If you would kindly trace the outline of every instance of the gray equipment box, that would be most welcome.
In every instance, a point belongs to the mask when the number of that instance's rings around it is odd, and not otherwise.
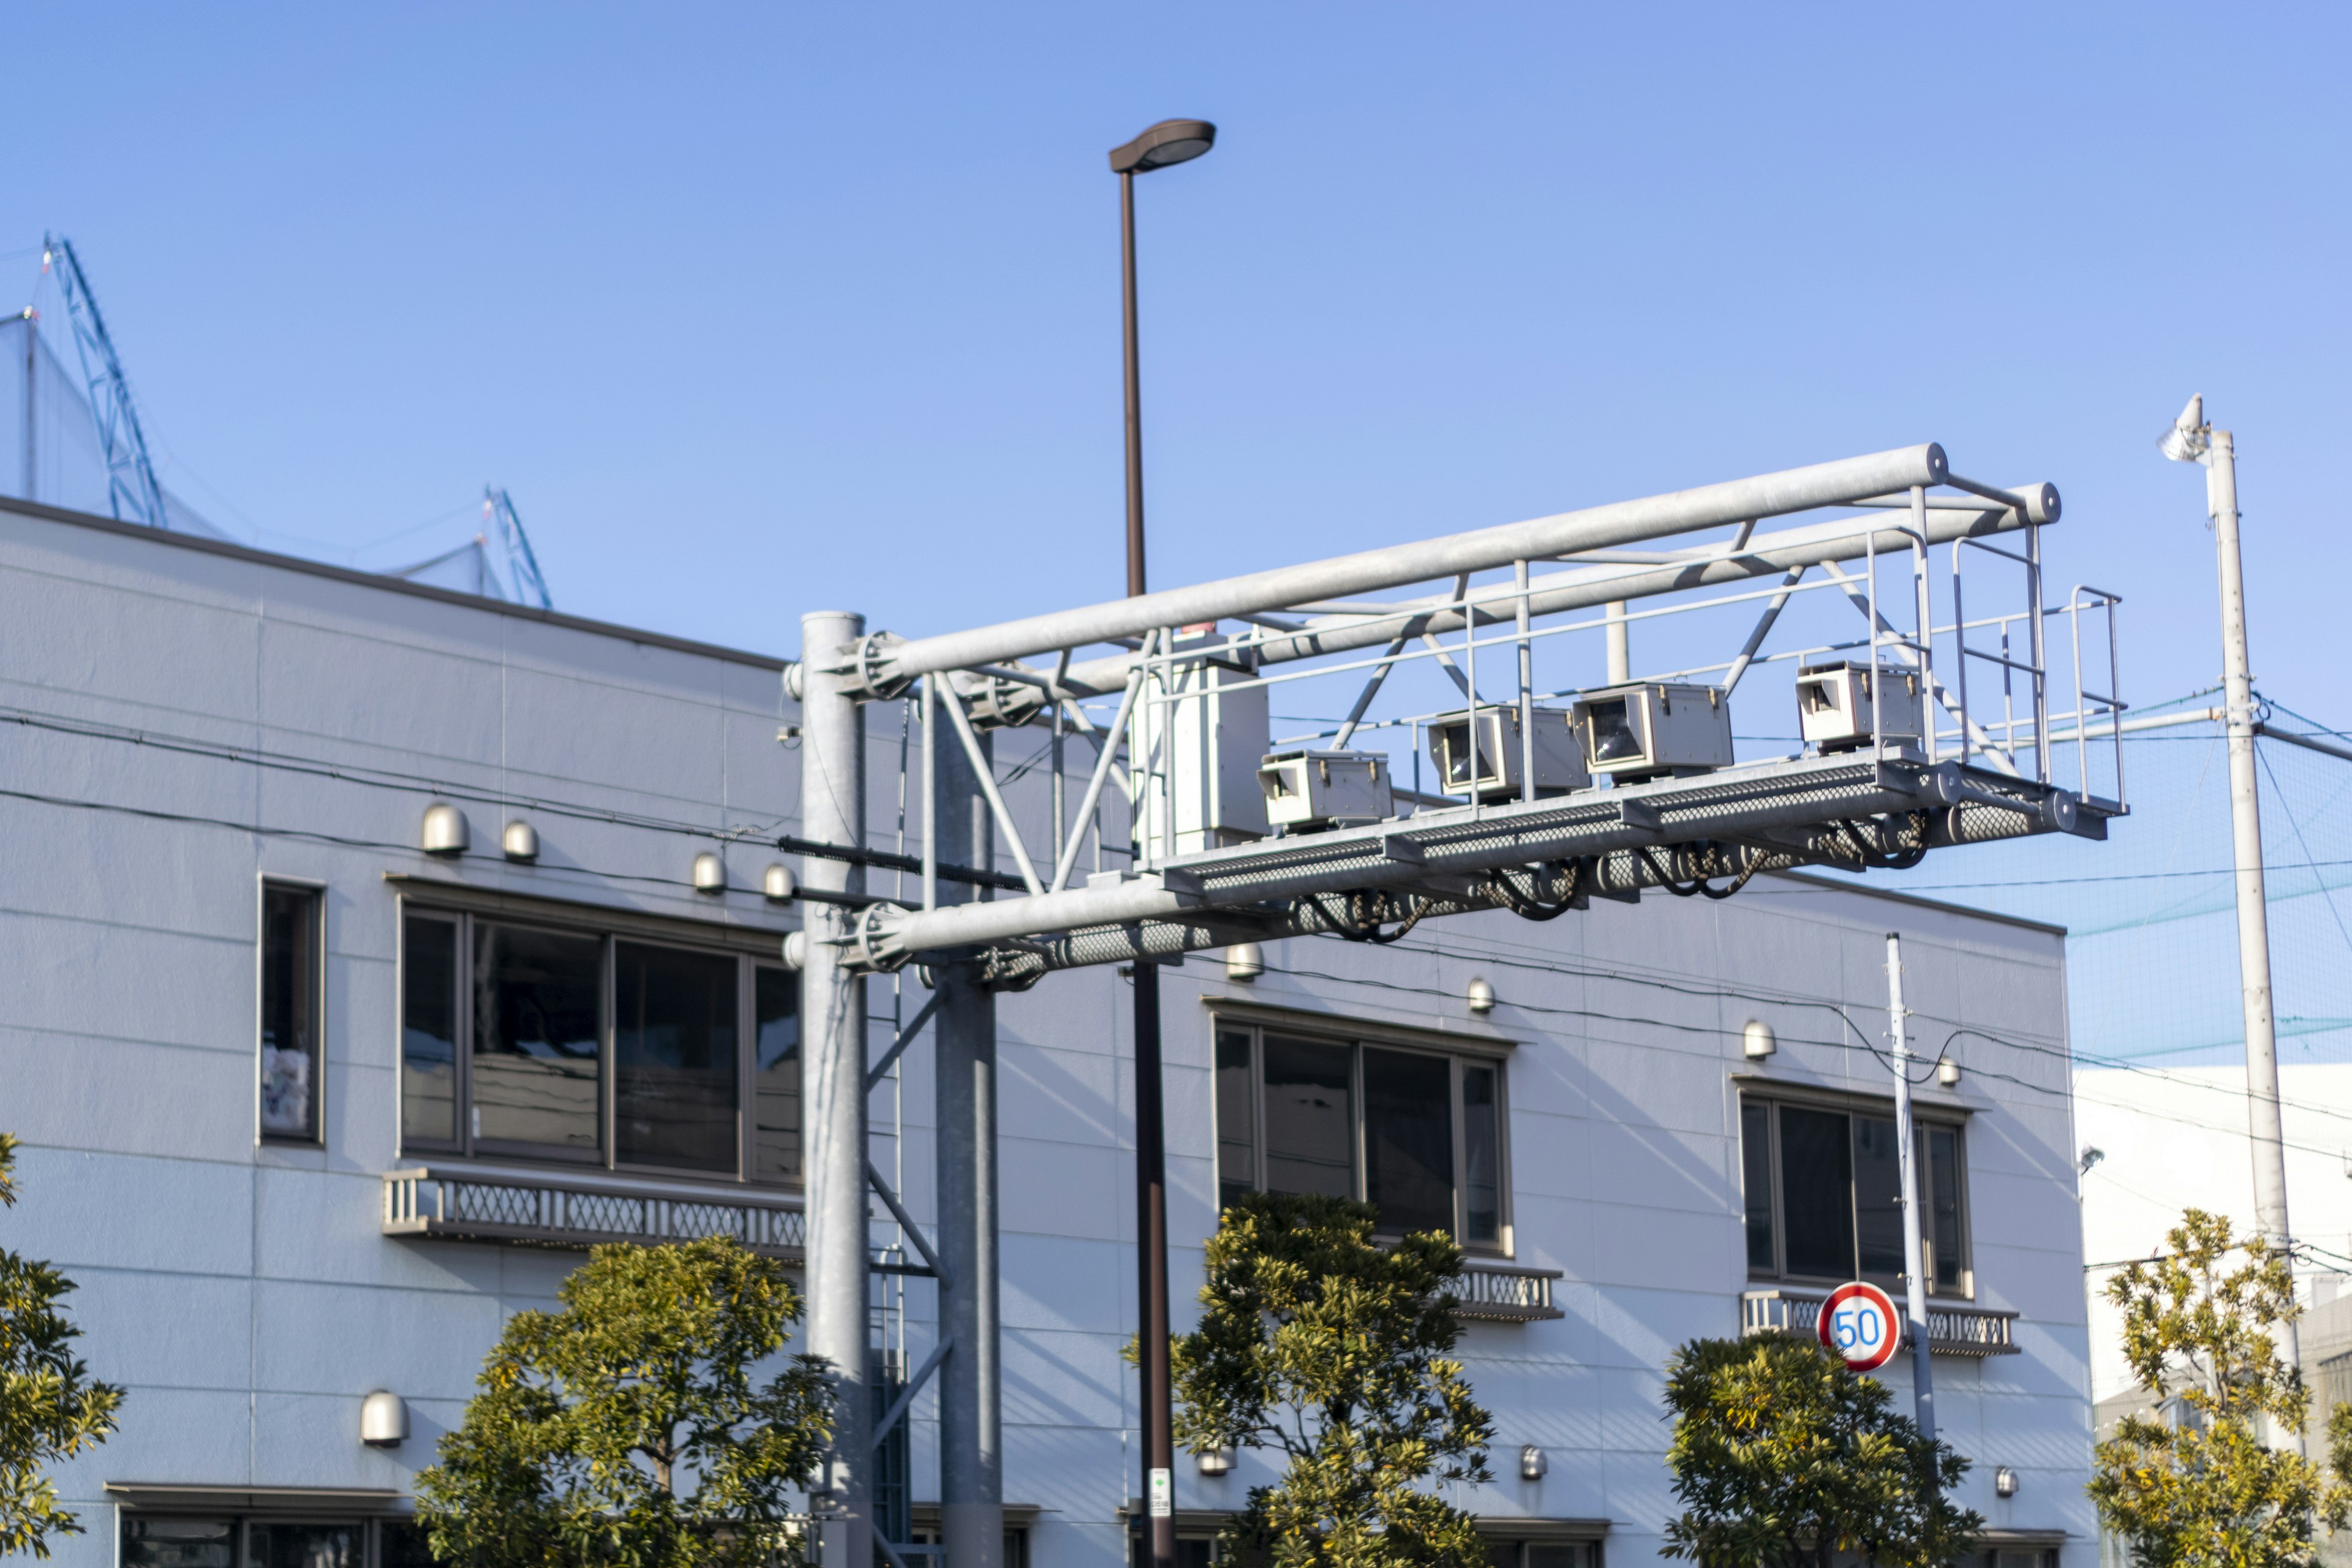
[[[1918,672],[1898,666],[1841,662],[1800,668],[1796,681],[1801,738],[1825,752],[1850,751],[1872,745],[1874,729],[1879,738],[1909,752],[1917,752],[1923,740],[1926,713],[1922,679]]]
[[[1429,747],[1443,793],[1490,802],[1522,798],[1525,753],[1521,740],[1520,714],[1516,706],[1481,706],[1474,714],[1479,740],[1474,757],[1471,738],[1474,716],[1470,710],[1442,716],[1430,722]],[[1591,786],[1591,781],[1568,710],[1538,709],[1533,711],[1534,791],[1538,797],[1554,796]]]
[[[1729,765],[1734,761],[1731,723],[1727,702],[1721,689],[1713,686],[1647,683],[1607,688],[1580,694],[1570,711],[1590,772],[1628,783],[1663,776],[1697,773]]]
[[[1394,816],[1395,806],[1385,754],[1346,751],[1317,751],[1299,749],[1266,753],[1257,772],[1268,823],[1294,833],[1380,821]]]

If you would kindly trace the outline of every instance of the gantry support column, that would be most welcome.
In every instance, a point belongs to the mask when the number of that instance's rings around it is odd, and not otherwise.
[[[847,935],[854,917],[846,905],[804,900],[805,952],[801,973],[807,1128],[807,1350],[830,1363],[836,1383],[833,1450],[824,1466],[817,1506],[823,1558],[828,1568],[867,1568],[874,1562],[872,1392],[869,1381],[866,1033],[866,982],[842,963],[843,950],[824,940]],[[866,776],[863,706],[842,693],[843,677],[824,671],[835,650],[864,633],[863,616],[842,612],[814,612],[803,616],[801,807],[804,837],[821,844],[864,847]],[[810,890],[863,896],[866,871],[850,862],[814,855],[805,858],[804,881]]]
[[[947,1568],[1002,1568],[1003,1535],[996,1114],[996,1042],[994,994],[981,985],[978,963],[944,953],[932,973],[941,998],[936,1023],[936,1182],[940,1256],[946,1276],[940,1292],[942,1332],[953,1335],[953,1349],[940,1371],[942,1525]],[[992,860],[992,824],[972,765],[952,731],[941,724],[925,737],[936,775],[937,860],[941,864],[989,868]],[[940,881],[940,902],[971,901],[980,891],[967,883]],[[951,691],[941,690],[939,702],[958,700]],[[990,754],[990,737],[982,733],[982,755]]]

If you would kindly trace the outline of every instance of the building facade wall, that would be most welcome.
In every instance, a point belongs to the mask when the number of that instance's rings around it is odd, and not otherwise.
[[[577,1253],[384,1236],[383,1173],[398,1166],[398,876],[782,936],[799,917],[758,894],[775,835],[797,830],[797,767],[777,663],[127,531],[0,509],[0,729],[7,749],[0,910],[14,962],[0,1030],[5,1126],[24,1139],[23,1204],[5,1219],[7,1245],[65,1268],[93,1371],[130,1387],[121,1434],[58,1479],[91,1529],[62,1559],[113,1561],[112,1483],[404,1489],[461,1410],[480,1360],[511,1311],[547,1305]],[[1978,1463],[1964,1493],[1999,1528],[2066,1533],[2068,1556],[2089,1552],[2087,1361],[2060,938],[2053,931],[1795,879],[1762,878],[1727,904],[1654,897],[1537,926],[1497,913],[1433,923],[1393,948],[1303,939],[1267,946],[1267,973],[1246,984],[1197,954],[1163,980],[1176,1320],[1187,1322],[1216,1198],[1212,1007],[1244,1001],[1339,1037],[1372,1026],[1485,1043],[1504,1055],[1513,1263],[1556,1271],[1557,1319],[1467,1328],[1468,1377],[1496,1418],[1496,1482],[1458,1499],[1484,1515],[1608,1521],[1607,1552],[1629,1562],[1652,1556],[1671,1508],[1658,1396],[1665,1357],[1687,1338],[1737,1333],[1748,1277],[1741,1226],[1740,1094],[1759,1079],[1870,1097],[1885,1095],[1884,933],[1904,932],[1916,1044],[1963,1065],[1959,1087],[1922,1094],[1965,1113],[1976,1305],[2016,1310],[2019,1355],[1937,1361],[1943,1431]],[[1137,1491],[1133,1375],[1118,1357],[1135,1318],[1128,983],[1098,969],[1057,976],[1000,1003],[1006,1497],[1039,1508],[1028,1546],[1037,1568],[1104,1568],[1123,1552],[1119,1510]],[[256,935],[264,878],[319,886],[325,911],[323,1144],[292,1149],[258,1141]],[[877,1162],[929,1218],[931,1081],[921,1046],[876,1099]],[[898,710],[878,705],[869,726],[874,843],[919,847],[905,802]],[[1222,1480],[1179,1463],[1180,1510],[1228,1509],[1267,1473],[1249,1456]],[[414,1435],[395,1452],[358,1442],[359,1401],[378,1387],[408,1400]],[[438,796],[467,813],[473,850],[452,862],[416,850],[422,810]],[[921,1280],[887,1289],[885,1328],[921,1359],[933,1310]],[[924,1396],[913,1429],[915,1494],[932,1496],[934,1405]],[[878,1019],[920,1005],[911,973],[871,988]],[[535,866],[496,854],[508,817],[539,828]],[[688,868],[703,849],[725,856],[730,890],[695,893]],[[1748,1019],[1769,1023],[1780,1048],[1760,1064],[1740,1053]],[[1547,1451],[1543,1480],[1516,1479],[1521,1444]],[[1463,1001],[1474,975],[1499,998],[1484,1016]],[[1993,1499],[1993,1467],[2019,1472],[2016,1498]],[[1043,795],[1033,773],[1015,807],[1036,822]],[[1000,743],[1008,768],[1034,747]]]

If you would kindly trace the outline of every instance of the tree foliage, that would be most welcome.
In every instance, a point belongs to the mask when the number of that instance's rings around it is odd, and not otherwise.
[[[830,1440],[831,1395],[825,1363],[813,1356],[793,1356],[761,1382],[761,1366],[782,1350],[801,1303],[779,1265],[723,1237],[664,1247],[603,1246],[559,1288],[562,1310],[517,1313],[487,1361],[460,1426],[442,1437],[437,1464],[417,1476],[418,1514],[440,1559],[472,1568],[705,1568],[799,1560],[798,1540],[787,1532],[788,1489],[807,1483]]]
[[[1984,1521],[1947,1498],[1969,1464],[1942,1442],[1925,1439],[1913,1420],[1895,1411],[1890,1391],[1875,1379],[1855,1375],[1810,1339],[1772,1332],[1736,1340],[1696,1340],[1681,1346],[1667,1365],[1666,1405],[1675,1424],[1667,1460],[1675,1495],[1685,1510],[1667,1524],[1665,1552],[1710,1568],[1826,1568],[1842,1552],[1904,1568],[1951,1563],[1972,1547]]]
[[[2309,1407],[2300,1373],[2278,1354],[2273,1331],[2298,1316],[2288,1258],[2260,1237],[2234,1239],[2229,1219],[2191,1208],[2167,1236],[2167,1255],[2120,1269],[2105,1292],[2124,1312],[2124,1352],[2140,1385],[2158,1402],[2157,1413],[2126,1416],[2098,1447],[2091,1493],[2107,1527],[2124,1539],[2143,1568],[2210,1563],[2239,1568],[2296,1568],[2317,1561],[2312,1537],[2319,1523],[2339,1529],[2352,1511],[2352,1406],[2338,1406],[2326,1424],[2332,1461],[2326,1468],[2295,1453],[2267,1447],[2263,1424],[2285,1435],[2302,1431]]]
[[[72,1458],[103,1442],[116,1428],[115,1414],[124,1395],[120,1387],[90,1379],[85,1363],[70,1352],[79,1332],[57,1304],[77,1286],[53,1267],[0,1248],[0,1555],[26,1551],[47,1559],[52,1538],[82,1532],[77,1517],[61,1508],[43,1468],[54,1460]],[[0,1133],[0,1206],[14,1206],[17,1197],[13,1174],[16,1139]]]
[[[1254,1194],[1227,1208],[1209,1246],[1200,1326],[1172,1345],[1177,1442],[1199,1454],[1222,1447],[1276,1450],[1288,1461],[1279,1485],[1255,1488],[1223,1535],[1225,1552],[1288,1568],[1488,1568],[1470,1516],[1426,1489],[1429,1482],[1487,1481],[1485,1449],[1493,1430],[1450,1354],[1461,1332],[1449,1287],[1462,1270],[1459,1247],[1440,1233],[1409,1235],[1387,1248],[1374,1244],[1375,1209],[1339,1198]]]

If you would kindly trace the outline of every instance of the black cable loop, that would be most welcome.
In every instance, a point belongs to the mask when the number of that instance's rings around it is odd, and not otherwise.
[[[1307,900],[1330,923],[1336,933],[1347,941],[1387,945],[1402,939],[1419,922],[1426,906],[1423,900],[1409,898],[1402,921],[1393,931],[1383,933],[1380,928],[1384,920],[1400,918],[1390,913],[1388,907],[1393,896],[1383,891],[1367,892],[1360,890],[1346,895],[1345,914],[1335,911],[1321,894],[1312,895]]]
[[[1522,894],[1512,880],[1507,868],[1497,868],[1489,872],[1489,877],[1506,907],[1523,919],[1538,921],[1553,920],[1571,910],[1580,890],[1580,862],[1572,858],[1550,863],[1560,868],[1567,883],[1566,890],[1557,902],[1547,902],[1530,894]],[[1530,873],[1531,889],[1539,884],[1535,874]]]
[[[1687,884],[1677,884],[1647,847],[1636,847],[1634,853],[1658,879],[1659,885],[1671,894],[1683,898],[1694,897],[1705,885],[1705,879],[1695,879]]]
[[[1916,843],[1891,854],[1873,848],[1865,839],[1858,825],[1849,820],[1834,825],[1853,850],[1855,859],[1864,867],[1886,869],[1908,869],[1919,864],[1927,853],[1927,826],[1924,813],[1906,813],[1905,819],[1916,836]]]

